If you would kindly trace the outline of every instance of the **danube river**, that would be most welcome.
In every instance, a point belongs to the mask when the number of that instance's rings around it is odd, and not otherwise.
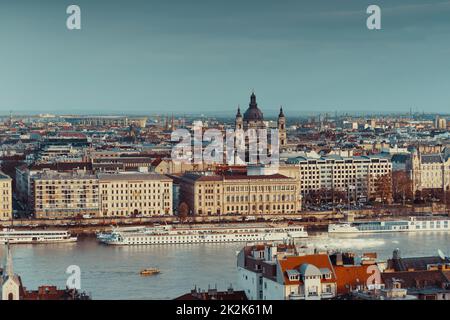
[[[81,289],[91,294],[93,299],[172,299],[190,291],[195,285],[203,289],[217,285],[219,289],[226,289],[231,283],[236,289],[236,252],[242,247],[243,243],[150,246],[133,246],[117,247],[101,245],[91,238],[82,240],[72,244],[36,245],[20,245],[12,246],[15,272],[19,274],[25,287],[35,290],[39,285],[53,284],[64,288],[68,275],[64,272],[69,265],[78,265],[81,269]],[[426,233],[398,233],[334,236],[323,234],[312,235],[307,239],[297,242],[301,245],[305,244],[310,248],[350,250],[359,253],[371,251],[378,252],[380,259],[389,258],[395,248],[400,248],[402,256],[437,255],[437,249],[450,254],[450,232],[428,232]],[[161,270],[161,274],[150,277],[140,277],[139,270],[154,266]],[[4,256],[3,246],[0,250],[0,256]]]

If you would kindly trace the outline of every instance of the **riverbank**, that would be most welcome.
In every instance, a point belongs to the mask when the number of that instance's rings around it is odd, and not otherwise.
[[[108,230],[113,226],[140,226],[158,224],[180,224],[180,218],[176,216],[168,216],[140,217],[107,217],[82,219],[17,219],[6,221],[1,221],[0,227],[4,228],[25,229],[31,229],[38,228],[45,229],[49,228],[70,230],[72,234],[81,235],[92,235],[98,232]],[[329,223],[333,223],[345,219],[345,215],[341,212],[331,211],[309,211],[296,214],[285,214],[252,216],[253,220],[240,215],[202,216],[189,216],[182,222],[189,224],[245,223],[265,222],[272,223],[276,222],[295,223],[303,226],[309,231],[325,231]],[[405,218],[412,215],[448,215],[445,209],[437,206],[423,207],[386,207],[369,209],[353,210],[347,211],[357,220],[385,220]]]

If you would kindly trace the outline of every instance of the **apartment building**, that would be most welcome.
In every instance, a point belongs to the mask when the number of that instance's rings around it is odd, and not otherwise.
[[[172,204],[173,206],[173,184],[172,179],[164,175],[152,173],[123,173],[119,174],[98,174],[98,179],[100,188],[101,216],[138,216],[172,215],[173,211]]]
[[[292,165],[296,165],[300,173],[300,192],[303,197],[313,191],[323,190],[349,192],[351,193],[351,197],[361,200],[366,199],[375,192],[376,182],[379,177],[392,174],[392,164],[390,160],[382,157],[368,156],[362,156],[344,157],[335,155],[314,158],[299,157],[287,159],[286,163]]]
[[[243,290],[249,300],[312,300],[331,299],[337,296],[346,296],[358,291],[374,290],[383,288],[383,284],[379,277],[374,277],[381,272],[376,260],[376,253],[364,253],[359,260],[353,252],[320,252],[311,249],[299,248],[292,244],[282,244],[262,243],[245,246],[237,255],[237,281],[239,289]]]
[[[32,176],[31,183],[32,196],[31,197],[32,205],[36,218],[71,218],[84,215],[99,216],[99,186],[97,177],[85,171],[78,170],[68,173],[64,173],[47,170]]]
[[[30,197],[36,218],[70,218],[87,215],[95,217],[108,216],[127,217],[140,215],[141,216],[166,215],[172,214],[172,180],[164,175],[134,172],[125,172],[110,174],[91,174],[87,171],[77,170],[70,172],[57,172],[48,170],[31,176],[31,187],[32,193]]]
[[[75,170],[81,170],[92,171],[92,164],[88,162],[56,162],[54,163],[43,163],[31,165],[32,166],[24,165],[20,166],[16,168],[16,191],[15,189],[16,198],[21,204],[21,205],[29,210],[34,210],[34,197],[32,196],[33,192],[32,177],[39,174],[44,171],[64,172],[69,173],[73,172]]]
[[[449,191],[450,189],[450,148],[441,146],[419,146],[418,148],[414,149],[410,157],[406,163],[406,169],[410,174],[413,186],[413,192],[433,189]]]
[[[12,219],[12,179],[8,176],[0,172],[0,220],[8,220]]]
[[[282,245],[260,244],[244,247],[237,256],[238,287],[244,290],[249,300],[312,300],[329,299],[336,296],[337,285],[336,277],[331,260],[327,254],[298,254],[294,245]]]
[[[178,179],[180,185],[181,201],[183,201],[189,206],[191,213],[202,215],[237,214],[246,215],[271,214],[292,214],[301,211],[301,198],[298,187],[298,180],[278,173],[271,173],[267,174],[255,173],[250,170],[245,173],[240,173],[226,172],[218,174],[213,172],[192,172],[186,173]]]

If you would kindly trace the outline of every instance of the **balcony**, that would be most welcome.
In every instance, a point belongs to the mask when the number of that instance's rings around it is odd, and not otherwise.
[[[305,298],[304,294],[292,293],[288,296],[288,300],[304,300]]]
[[[331,292],[322,292],[321,296],[320,294],[319,296],[317,292],[312,292],[307,295],[309,296],[305,296],[304,293],[292,293],[288,296],[288,300],[312,300],[329,299],[334,297],[334,294]]]
[[[322,292],[322,299],[327,299],[335,297],[333,296],[335,295],[331,292]]]

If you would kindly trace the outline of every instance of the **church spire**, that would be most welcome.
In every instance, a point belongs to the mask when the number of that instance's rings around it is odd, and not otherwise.
[[[281,117],[285,117],[284,113],[283,112],[283,108],[284,107],[280,106],[280,112],[278,117],[280,118]]]
[[[254,92],[253,90],[251,95],[249,107],[252,108],[257,108],[256,96]]]
[[[13,277],[14,275],[13,266],[12,251],[11,251],[9,243],[7,243],[6,246],[6,259],[5,266],[4,266],[6,271],[5,274],[9,277]]]
[[[240,105],[238,105],[238,107],[236,117],[242,117],[240,110]]]

